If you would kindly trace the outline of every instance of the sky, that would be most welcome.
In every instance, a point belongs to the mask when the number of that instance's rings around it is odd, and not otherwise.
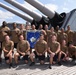
[[[49,8],[50,9],[51,9],[59,13],[59,14],[63,12],[66,12],[67,13],[76,8],[76,0],[37,0],[39,1]],[[12,23],[10,22],[24,23],[25,25],[26,21],[25,20],[8,11],[1,7],[0,8],[0,26],[4,20],[5,21],[9,23],[9,22]],[[22,0],[15,0],[17,1],[23,5],[23,6],[27,6],[26,7],[31,9],[31,10],[36,12],[42,15],[45,15],[43,14],[38,10],[27,3],[26,1]],[[10,7],[14,8],[15,9],[19,12],[25,14],[25,13],[11,5],[11,4],[8,3],[3,0],[0,0],[0,2],[1,2],[9,6]]]

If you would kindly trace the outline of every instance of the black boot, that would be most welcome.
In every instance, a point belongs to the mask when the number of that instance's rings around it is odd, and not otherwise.
[[[49,64],[49,69],[52,69],[51,64]]]
[[[72,62],[76,60],[76,58],[73,54],[72,58]]]
[[[32,66],[35,65],[35,62],[33,62],[28,66]]]
[[[2,62],[2,58],[0,58],[0,65]]]
[[[58,62],[58,65],[61,66],[62,65],[61,62]]]
[[[14,68],[18,67],[18,63],[15,63],[13,67]]]
[[[12,68],[13,67],[11,62],[9,65],[9,68]]]

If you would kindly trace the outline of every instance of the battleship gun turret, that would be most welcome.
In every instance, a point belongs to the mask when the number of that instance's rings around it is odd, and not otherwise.
[[[59,14],[55,11],[50,9],[37,0],[24,0],[36,8],[40,11],[47,16],[48,16],[49,20],[51,24],[54,28],[58,25],[60,28],[64,22],[66,15],[66,13],[63,13]]]
[[[18,2],[13,0],[4,0],[7,2],[19,9],[23,11],[23,12],[28,14],[29,15],[34,18],[34,19],[32,23],[33,25],[34,23],[38,29],[38,25],[41,24],[46,25],[44,24],[49,24],[49,19],[45,17],[34,11],[30,10],[30,8],[26,7],[25,7]],[[37,23],[35,23],[35,22],[36,22]]]

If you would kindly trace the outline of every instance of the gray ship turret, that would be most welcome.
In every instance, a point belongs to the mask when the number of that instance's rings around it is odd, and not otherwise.
[[[47,16],[48,16],[49,20],[50,21],[52,26],[55,27],[56,27],[58,24],[60,28],[64,22],[66,15],[66,13],[59,14],[55,11],[52,10],[48,8],[37,0],[24,0],[36,8],[40,11]]]
[[[49,19],[46,17],[45,17],[34,11],[30,10],[30,8],[22,6],[19,2],[12,0],[4,0],[7,2],[19,9],[28,14],[29,15],[34,18],[33,22],[30,24],[35,24],[38,29],[39,24],[44,24],[42,25],[48,24],[49,26]]]

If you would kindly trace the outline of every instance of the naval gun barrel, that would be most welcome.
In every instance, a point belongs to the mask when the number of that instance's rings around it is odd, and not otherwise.
[[[27,15],[20,13],[14,9],[0,2],[0,7],[1,7],[11,12],[16,15],[29,22],[32,22],[33,20],[33,18]]]
[[[36,8],[40,11],[47,16],[48,16],[49,20],[51,23],[51,24],[54,28],[58,25],[60,28],[64,22],[66,15],[66,13],[63,13],[59,14],[53,10],[51,9],[50,9],[37,0],[24,0]]]
[[[44,25],[47,25],[45,24],[49,25],[49,19],[47,17],[43,16],[38,13],[34,11],[30,10],[30,8],[25,7],[18,2],[13,0],[4,0],[7,2],[19,9],[26,13],[32,17],[34,18],[34,19],[31,24],[35,24],[37,29],[39,26],[39,24],[42,24],[44,28]]]
[[[18,2],[14,0],[4,0],[7,2],[19,9],[26,13],[32,17],[37,21],[40,21],[42,19],[42,15],[41,15],[38,13],[34,11],[30,10],[31,9],[22,5]]]

